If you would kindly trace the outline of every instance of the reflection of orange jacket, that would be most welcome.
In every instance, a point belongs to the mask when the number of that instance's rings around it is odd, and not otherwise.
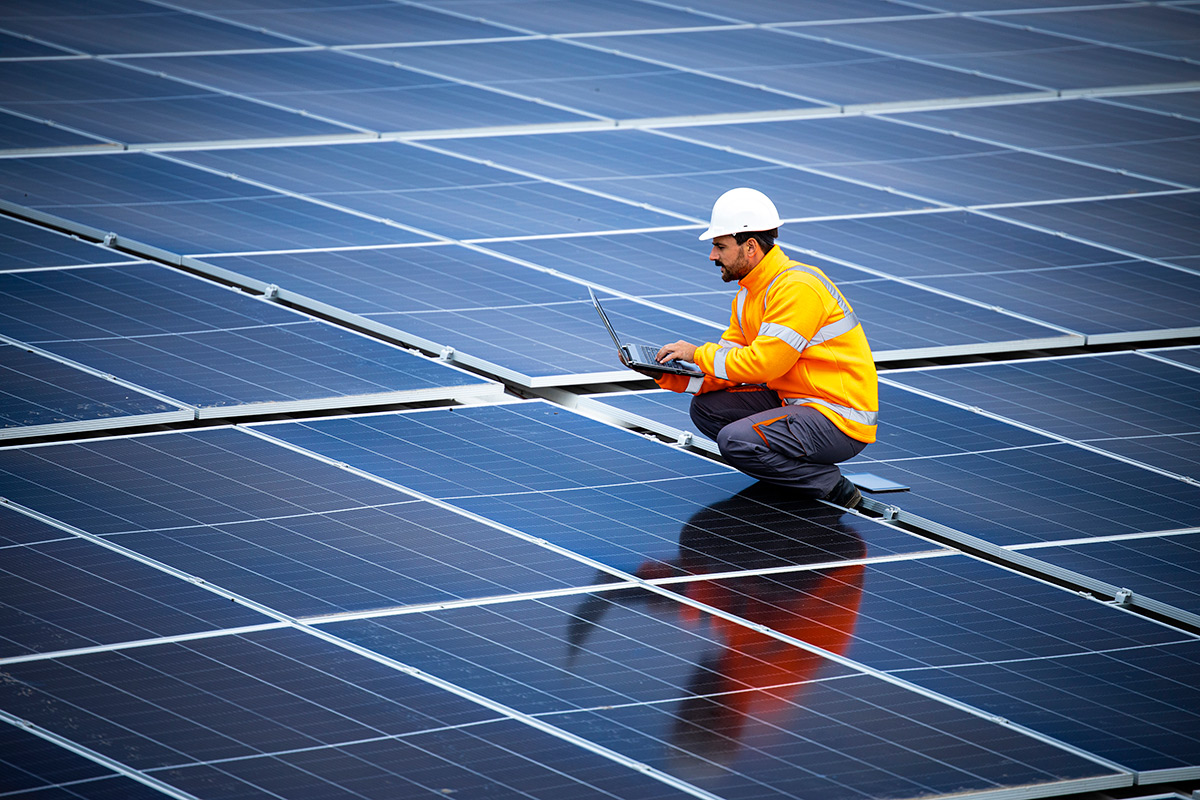
[[[750,579],[757,581],[782,579],[792,585],[765,594],[742,584],[746,579],[733,578],[720,581],[702,581],[686,584],[685,593],[689,598],[723,610],[838,655],[843,655],[849,647],[860,605],[864,568],[860,563],[808,573],[810,581],[801,589],[785,576]],[[787,704],[803,683],[813,678],[825,660],[818,655],[747,627],[718,618],[713,620],[714,629],[727,644],[715,668],[722,676],[723,690],[736,693],[725,698],[723,704],[744,713],[754,704],[765,710]],[[686,619],[699,620],[699,611],[686,605],[682,612]],[[746,689],[770,689],[751,692]]]
[[[775,245],[739,284],[740,288],[734,300],[731,321],[720,342],[702,344],[693,358],[705,373],[703,381],[678,375],[664,375],[657,381],[661,387],[675,391],[705,392],[741,384],[765,384],[787,402],[796,402],[816,408],[852,439],[869,443],[875,441],[878,404],[876,367],[866,337],[853,311],[836,286],[819,269],[792,261]]]

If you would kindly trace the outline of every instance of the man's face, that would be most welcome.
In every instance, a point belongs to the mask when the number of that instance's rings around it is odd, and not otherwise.
[[[738,245],[733,235],[725,235],[712,239],[713,246],[709,258],[714,263],[721,269],[721,277],[724,282],[732,282],[740,280],[748,274],[751,268],[746,249],[754,240],[749,238],[744,245]]]

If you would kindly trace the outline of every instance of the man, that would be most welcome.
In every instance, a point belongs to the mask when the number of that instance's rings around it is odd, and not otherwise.
[[[727,462],[752,477],[798,490],[802,496],[822,498],[845,508],[856,508],[862,500],[858,490],[835,465],[854,456],[875,439],[878,403],[876,367],[863,330],[841,292],[819,269],[790,260],[774,242],[781,222],[775,206],[764,193],[748,188],[735,188],[720,196],[713,206],[710,226],[699,238],[713,241],[709,259],[719,267],[724,282],[737,281],[740,288],[734,300],[730,324],[720,342],[695,345],[680,340],[659,349],[658,362],[681,360],[695,363],[706,373],[701,377],[664,374],[654,377],[662,388],[694,394],[689,413],[698,430],[716,441]]]

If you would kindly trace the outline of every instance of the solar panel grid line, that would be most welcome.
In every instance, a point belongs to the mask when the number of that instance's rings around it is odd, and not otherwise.
[[[891,675],[886,672],[847,658],[793,636],[783,633],[711,605],[659,587],[644,579],[508,526],[447,503],[448,509],[472,518],[591,566],[620,580],[633,582],[643,588],[698,610],[809,652],[855,671],[866,674],[920,695],[989,721],[1011,727],[1025,734],[1121,773],[1130,772],[1127,768],[1052,737],[1010,722],[969,704]],[[375,477],[380,482],[432,503],[440,504],[444,501],[381,478]],[[299,451],[370,478],[370,473],[299,447]],[[285,446],[293,447],[279,440]],[[258,434],[270,438],[268,434]]]
[[[1166,537],[1192,534],[1200,532],[1200,527],[1193,527],[1162,531],[1140,532],[1108,535],[1042,542],[1033,542],[1005,545],[1006,550],[1032,550],[1091,543],[1108,542],[1115,542],[1145,539],[1155,539]]]
[[[1172,181],[1131,170],[1110,167],[1096,162],[1078,158],[1073,158],[1056,151],[1048,151],[1005,142],[976,134],[956,131],[906,117],[879,117],[888,122],[962,138],[1015,151],[1074,165],[1137,178],[1180,189],[1196,189],[1193,185],[1177,181]]]
[[[42,727],[14,716],[0,708],[0,721],[9,724],[82,757],[111,771],[115,774],[124,776],[176,800],[203,800],[193,794],[180,790],[163,781],[111,758]]]
[[[1172,359],[1167,356],[1162,355],[1163,352],[1169,352],[1164,350],[1155,351],[1151,350],[1138,350],[1137,353],[1142,356],[1167,363],[1173,366],[1200,372],[1200,366],[1186,363]]]

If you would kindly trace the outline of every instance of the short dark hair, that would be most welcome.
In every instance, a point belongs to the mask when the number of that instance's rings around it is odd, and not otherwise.
[[[733,234],[735,241],[739,246],[744,244],[748,239],[753,238],[757,241],[764,253],[769,252],[774,245],[774,241],[778,236],[778,227],[767,231],[740,231]]]

